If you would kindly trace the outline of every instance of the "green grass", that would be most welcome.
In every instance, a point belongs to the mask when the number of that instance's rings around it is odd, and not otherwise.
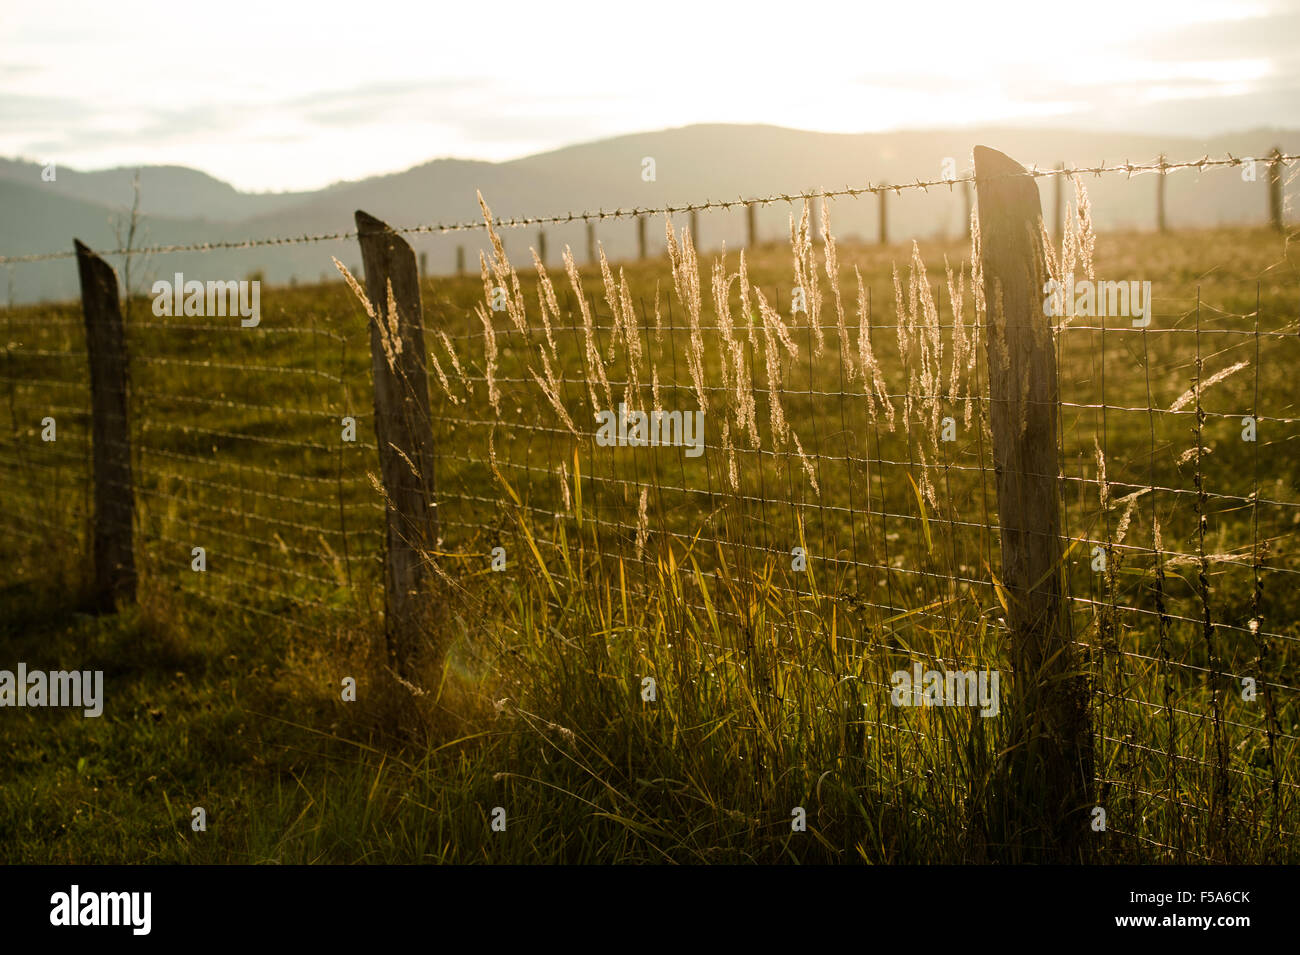
[[[931,460],[934,501],[920,493],[926,425],[890,432],[871,419],[858,382],[842,390],[830,292],[826,354],[812,360],[806,319],[793,327],[801,362],[782,365],[786,413],[814,467],[820,494],[789,452],[740,455],[741,491],[730,491],[712,417],[709,454],[689,460],[676,449],[603,449],[570,437],[528,376],[539,342],[532,282],[523,276],[534,322],[527,341],[499,319],[501,420],[487,404],[477,278],[425,283],[425,322],[450,334],[474,388],[467,396],[438,345],[456,403],[432,379],[441,521],[449,676],[420,675],[419,732],[395,735],[373,655],[380,631],[382,506],[365,473],[376,472],[365,317],[343,284],[264,290],[262,329],[183,328],[135,301],[130,321],[141,606],[99,618],[79,614],[88,512],[88,403],[79,310],[59,305],[9,311],[3,382],[9,421],[0,444],[5,493],[2,667],[105,669],[107,703],[99,720],[57,710],[0,710],[0,740],[14,769],[0,781],[0,838],[8,861],[371,862],[942,862],[1032,858],[1033,835],[990,813],[1007,726],[960,709],[891,707],[888,674],[919,659],[1007,669],[1007,637],[987,574],[999,564],[989,447],[974,424]],[[1158,312],[1148,335],[1113,330],[1101,331],[1070,330],[1059,340],[1066,533],[1083,542],[1069,554],[1073,616],[1081,667],[1092,681],[1098,803],[1106,808],[1109,832],[1088,834],[1082,857],[1095,861],[1296,861],[1297,619],[1295,526],[1300,517],[1295,422],[1261,420],[1257,446],[1238,440],[1240,414],[1295,419],[1295,253],[1264,231],[1224,231],[1172,236],[1104,235],[1098,244],[1098,278],[1152,280]],[[657,360],[667,408],[693,408],[688,331],[664,260],[626,266],[646,349]],[[1255,352],[1253,316],[1259,280],[1262,332],[1260,365],[1206,391],[1202,480],[1214,497],[1196,498],[1193,462],[1177,460],[1194,442],[1195,417],[1119,410],[1170,406],[1194,376],[1197,288],[1206,376]],[[841,272],[859,266],[873,293],[874,342],[891,392],[906,392],[908,369],[895,344],[891,263],[904,270],[910,250],[844,247]],[[1159,515],[1166,552],[1197,554],[1198,509],[1206,514],[1206,553],[1236,556],[1210,565],[1214,666],[1199,623],[1205,603],[1195,564],[1165,562],[1165,625],[1156,619],[1151,514]],[[580,331],[557,331],[566,407],[588,431]],[[1094,440],[1103,447],[1113,499],[1149,483],[1174,490],[1141,497],[1121,547],[1113,539],[1122,509],[1100,510]],[[752,257],[750,277],[789,313],[789,249],[769,248]],[[1275,738],[1270,752],[1263,709],[1212,668],[1274,684]],[[1211,707],[1217,694],[1224,722],[1227,789],[1218,798]],[[923,244],[933,286],[965,246]],[[1110,575],[1090,572],[1091,542],[1110,543]],[[648,538],[637,551],[638,487],[648,487]],[[719,383],[719,347],[706,329],[708,383]],[[609,335],[599,272],[583,276]],[[653,336],[656,289],[673,330]],[[940,411],[962,420],[964,397],[945,393]],[[207,547],[208,574],[189,571],[193,545]],[[342,416],[357,418],[359,442],[339,442]],[[756,405],[765,453],[772,450],[767,404]],[[789,550],[807,548],[810,573],[791,572]],[[343,676],[359,679],[359,702],[339,700]],[[60,440],[41,443],[39,421],[56,416]],[[506,547],[507,572],[490,572],[488,552]],[[208,832],[190,831],[192,807],[208,810]],[[807,810],[808,832],[791,833],[793,807]],[[1258,612],[1269,641],[1252,639],[1247,624]],[[625,380],[626,357],[616,352],[607,374]],[[489,827],[496,806],[507,810],[506,833]],[[645,676],[658,684],[654,703],[640,696]]]

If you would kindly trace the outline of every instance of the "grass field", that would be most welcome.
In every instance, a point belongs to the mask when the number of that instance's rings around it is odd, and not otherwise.
[[[382,608],[383,504],[367,473],[377,473],[366,314],[345,283],[263,290],[261,327],[153,316],[144,297],[129,312],[140,603],[103,617],[78,612],[88,568],[89,410],[80,309],[73,304],[6,311],[3,567],[1,667],[104,669],[107,701],[98,720],[61,710],[8,710],[1,721],[0,839],[6,862],[969,862],[1025,859],[1030,836],[989,810],[1006,729],[965,709],[891,706],[889,675],[914,663],[1008,670],[1008,635],[992,575],[1000,566],[983,359],[965,242],[837,249],[844,329],[819,247],[809,247],[797,279],[788,244],[748,253],[748,307],[730,253],[715,297],[704,252],[698,316],[666,259],[581,270],[594,343],[561,273],[546,337],[533,269],[519,271],[527,320],[474,311],[486,298],[479,276],[424,282],[442,536],[438,553],[449,667],[411,686],[420,724],[400,732],[374,696]],[[1089,833],[1081,857],[1094,861],[1297,861],[1300,597],[1296,595],[1300,419],[1292,370],[1300,356],[1298,253],[1273,232],[1226,230],[1172,235],[1104,234],[1093,257],[1099,279],[1152,281],[1156,313],[1146,331],[1080,318],[1058,335],[1064,520],[1074,633],[1091,687],[1098,804],[1108,829]],[[591,407],[705,408],[707,450],[597,447]],[[790,309],[793,286],[821,289],[819,325]],[[1248,363],[1180,404],[1198,372],[1205,377]],[[759,291],[789,329],[764,333]],[[1242,441],[1242,416],[1257,417],[1258,441]],[[207,572],[191,571],[191,547],[206,548]],[[57,418],[58,441],[40,440],[44,416]],[[855,267],[871,297],[860,322]],[[207,810],[208,831],[191,831],[191,808]],[[346,676],[359,682],[357,703],[339,697]],[[340,441],[343,417],[356,419],[357,441]],[[807,832],[791,831],[793,808],[806,810]],[[493,808],[506,809],[506,832],[491,829]],[[1255,678],[1259,696],[1243,700],[1241,678]],[[493,547],[505,548],[506,570],[491,570]],[[793,548],[807,551],[807,570],[792,568]]]

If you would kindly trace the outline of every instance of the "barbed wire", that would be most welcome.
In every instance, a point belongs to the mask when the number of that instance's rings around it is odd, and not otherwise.
[[[869,182],[862,186],[787,192],[730,200],[712,200],[657,206],[576,211],[538,216],[518,216],[491,220],[493,227],[503,229],[627,219],[651,215],[670,215],[823,199],[847,198],[919,190],[977,182],[974,172],[956,177],[881,184]],[[1300,154],[1280,154],[1260,158],[1231,156],[1211,160],[1208,154],[1197,160],[1171,161],[1160,159],[1144,163],[1129,162],[1083,166],[1066,165],[1044,169],[1032,164],[1025,172],[1033,178],[1093,175],[1097,177],[1107,173],[1123,173],[1128,177],[1153,172],[1164,175],[1171,171],[1239,166],[1250,160],[1264,164],[1291,163],[1300,160]],[[97,253],[102,256],[159,254],[235,250],[357,239],[356,230],[239,240],[120,248]],[[485,229],[487,223],[483,219],[392,228],[395,233],[406,235],[442,234]],[[0,265],[38,262],[74,258],[75,251],[64,251],[0,257]],[[1004,173],[984,179],[1013,178],[1023,173]]]

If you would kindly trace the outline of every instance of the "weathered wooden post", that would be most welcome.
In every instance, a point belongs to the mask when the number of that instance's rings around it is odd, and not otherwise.
[[[586,224],[586,250],[587,262],[590,266],[597,261],[595,227],[594,223],[588,220]]]
[[[698,250],[700,247],[699,224],[698,219],[698,210],[692,209],[689,214],[689,230],[694,247]]]
[[[430,561],[438,538],[438,525],[433,444],[422,312],[415,258],[409,244],[383,222],[359,210],[355,215],[368,295],[377,316],[370,329],[375,406],[375,424],[386,509],[386,546],[385,561],[386,607],[385,632],[388,663],[395,674],[409,676],[420,658],[437,660],[441,650],[433,630],[438,610]],[[389,287],[397,313],[389,315]]]
[[[878,194],[879,204],[879,242],[882,246],[888,244],[888,223],[887,200],[887,192],[881,189]]]
[[[94,567],[92,603],[97,610],[110,611],[118,600],[134,601],[136,589],[133,541],[135,511],[128,412],[128,366],[116,275],[111,266],[78,240],[74,239],[81,292],[89,362],[92,409],[94,509],[92,554]]]
[[[995,840],[1031,858],[1074,858],[1088,832],[1088,801],[1092,778],[1092,748],[1086,679],[1077,669],[1072,648],[1069,614],[1063,592],[1064,552],[1061,530],[1057,424],[1058,390],[1053,335],[1042,302],[1047,275],[1038,186],[1023,167],[999,151],[979,146],[974,149],[986,318],[987,361],[990,386],[990,413],[1001,542],[1001,579],[1008,604],[1014,670],[1007,712],[1010,731],[1000,782],[1003,810],[995,815],[1010,827]]]
[[[421,251],[419,254],[419,276],[422,280],[427,277],[428,251]]]
[[[457,276],[463,276],[465,273],[465,250],[463,245],[456,246],[456,272]]]
[[[545,264],[547,257],[547,243],[545,230],[541,229],[538,233],[538,244],[537,251],[539,259]]]
[[[1159,157],[1159,174],[1157,182],[1157,230],[1161,233],[1167,232],[1166,206],[1166,156],[1162,153]]]
[[[1275,147],[1272,153],[1269,168],[1269,205],[1271,226],[1275,231],[1284,232],[1283,209],[1282,168],[1281,156],[1283,155],[1280,148]]]
[[[647,252],[646,225],[644,216],[638,216],[636,221],[638,256],[638,260],[644,260],[648,257]]]
[[[756,249],[758,244],[758,233],[756,219],[756,207],[754,203],[750,203],[745,206],[746,212],[747,234],[747,248],[751,249]]]

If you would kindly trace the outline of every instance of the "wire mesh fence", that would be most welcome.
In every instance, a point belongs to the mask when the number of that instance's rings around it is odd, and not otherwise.
[[[947,186],[947,181],[761,198],[792,203],[791,248],[700,260],[671,217],[731,208],[728,202],[556,217],[666,216],[668,260],[518,274],[499,244],[488,245],[479,277],[423,284],[440,541],[430,558],[455,579],[451,602],[489,622],[518,572],[545,574],[549,621],[562,630],[568,606],[555,581],[582,540],[585,556],[647,602],[670,587],[713,666],[748,665],[770,708],[807,693],[923,775],[952,769],[981,724],[937,721],[926,707],[898,706],[892,674],[922,667],[1011,672],[1007,596],[1002,584],[980,258],[965,244],[870,249],[813,241],[808,200]],[[1060,279],[1074,270],[1122,283],[1151,281],[1147,314],[1057,314],[1050,319],[1058,367],[1059,481],[1070,633],[1090,688],[1095,800],[1112,822],[1097,837],[1139,842],[1151,858],[1225,858],[1229,832],[1255,842],[1295,838],[1300,728],[1295,528],[1300,522],[1300,421],[1291,374],[1300,344],[1295,278],[1247,255],[1232,269],[1198,276],[1188,262],[1154,263],[1143,257],[1143,236],[1119,237],[1092,258],[1084,198],[1048,268]],[[375,628],[384,613],[384,508],[372,398],[370,322],[355,293],[341,282],[270,292],[257,328],[223,317],[154,315],[145,297],[126,304],[137,559],[144,591],[303,631]],[[0,445],[13,564],[21,573],[55,572],[54,554],[87,554],[92,510],[90,416],[84,324],[73,306],[7,309],[4,375],[9,424]],[[1232,159],[1031,172],[1035,177],[1233,166]],[[568,568],[570,581],[596,580],[593,570]],[[534,225],[544,219],[520,217],[487,227]],[[286,242],[352,238],[351,231]]]

